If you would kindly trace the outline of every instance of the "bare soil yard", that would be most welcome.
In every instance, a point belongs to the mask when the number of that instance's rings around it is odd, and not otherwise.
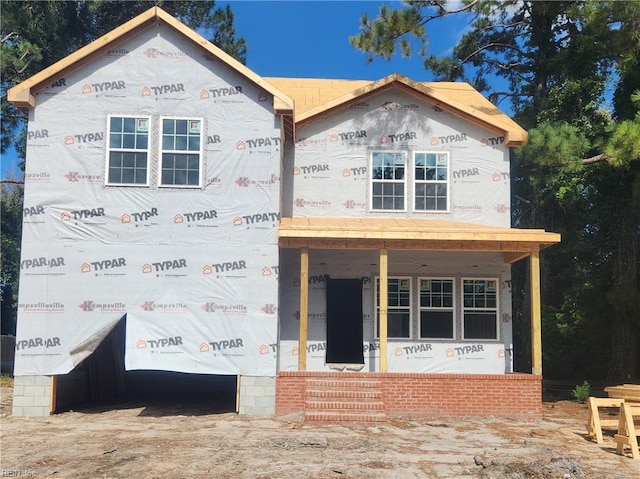
[[[611,434],[605,435],[605,445],[599,446],[585,437],[586,406],[567,401],[544,403],[544,420],[534,421],[488,418],[434,418],[430,420],[396,420],[380,425],[307,425],[296,417],[266,418],[248,418],[229,413],[218,413],[196,406],[122,404],[108,409],[96,408],[64,413],[45,418],[10,418],[11,387],[6,385],[1,389],[1,456],[0,477],[193,479],[208,478],[273,479],[438,478],[539,479],[640,479],[640,462],[616,454]]]

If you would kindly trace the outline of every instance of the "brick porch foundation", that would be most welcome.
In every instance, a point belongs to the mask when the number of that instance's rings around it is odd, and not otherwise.
[[[429,374],[409,373],[299,372],[288,371],[279,373],[276,379],[276,414],[298,413],[305,410],[305,399],[308,379],[372,378],[380,382],[386,414],[390,417],[411,417],[415,418],[469,416],[487,416],[538,419],[542,417],[542,376],[523,374],[488,375],[478,374]]]

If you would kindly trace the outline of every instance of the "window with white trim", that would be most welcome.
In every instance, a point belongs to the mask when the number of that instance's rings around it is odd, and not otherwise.
[[[149,147],[150,117],[144,116],[108,116],[108,140],[106,174],[106,184],[122,186],[149,186]]]
[[[387,318],[387,334],[388,338],[411,338],[411,307],[412,301],[411,278],[407,277],[389,277],[387,281],[388,287]],[[380,279],[376,277],[376,337],[379,337],[380,315]]]
[[[455,339],[454,316],[454,306],[455,302],[454,293],[454,280],[447,278],[419,278],[419,314],[420,338],[439,339]]]
[[[421,152],[416,152],[414,155],[414,205],[415,211],[448,211],[449,171],[449,157],[448,153],[438,152],[439,153]]]
[[[463,279],[463,299],[462,303],[463,327],[463,339],[490,339],[494,340],[498,339],[498,302],[497,279]]]
[[[371,209],[381,211],[405,211],[406,176],[405,172],[407,155],[403,152],[372,152],[371,159]]]
[[[202,120],[187,118],[161,118],[160,136],[161,140],[159,185],[175,187],[202,187],[202,162],[203,158],[202,149]]]

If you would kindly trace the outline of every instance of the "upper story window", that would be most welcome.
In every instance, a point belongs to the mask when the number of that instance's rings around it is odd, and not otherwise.
[[[372,152],[372,182],[371,189],[372,193],[371,200],[372,209],[376,210],[405,211],[405,198],[406,182],[405,175],[406,153],[382,152]]]
[[[497,280],[493,279],[463,279],[463,339],[498,339],[498,303]]]
[[[414,185],[415,211],[448,211],[449,154],[445,153],[414,153],[414,161],[415,183]]]
[[[150,186],[152,175],[157,175],[157,184],[162,187],[201,188],[203,183],[203,120],[198,118],[173,118],[163,117],[159,119],[149,116],[109,115],[108,120],[108,139],[106,173],[106,185],[111,186]],[[158,158],[159,164],[157,168],[152,168],[152,158]],[[157,135],[159,129],[159,140]]]
[[[407,211],[407,197],[411,198],[408,205],[416,212],[445,212],[449,210],[449,154],[445,152],[414,152],[412,157],[408,152],[394,152],[380,151],[371,153],[371,196],[370,203],[372,211]],[[413,174],[406,175],[407,170]],[[407,164],[411,157],[411,165]]]
[[[420,290],[419,288],[420,334],[420,338],[454,339],[454,279],[428,278],[419,278]]]
[[[107,185],[149,185],[149,133],[150,117],[144,117],[110,116],[108,123],[107,174]]]
[[[175,186],[198,187],[202,186],[202,119],[190,119],[162,118],[161,123],[161,161],[160,186]]]

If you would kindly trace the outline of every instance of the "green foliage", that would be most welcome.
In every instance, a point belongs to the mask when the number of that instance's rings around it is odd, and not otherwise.
[[[517,156],[521,162],[530,164],[535,168],[563,168],[567,171],[573,172],[582,169],[582,159],[589,148],[589,143],[579,128],[565,123],[543,123],[529,131],[529,142],[518,150]]]
[[[633,120],[626,120],[617,124],[611,136],[604,149],[606,155],[609,163],[616,168],[628,168],[632,162],[636,162],[640,160],[640,114]]]
[[[576,385],[574,389],[573,389],[571,393],[575,400],[581,403],[585,403],[589,397],[591,392],[591,388],[589,383],[585,380],[581,385]]]
[[[1,267],[0,276],[1,326],[1,334],[15,334],[15,328],[19,274],[22,221],[23,191],[21,186],[12,186],[2,185],[0,192],[0,205],[1,227],[0,237],[1,241],[0,259]]]

